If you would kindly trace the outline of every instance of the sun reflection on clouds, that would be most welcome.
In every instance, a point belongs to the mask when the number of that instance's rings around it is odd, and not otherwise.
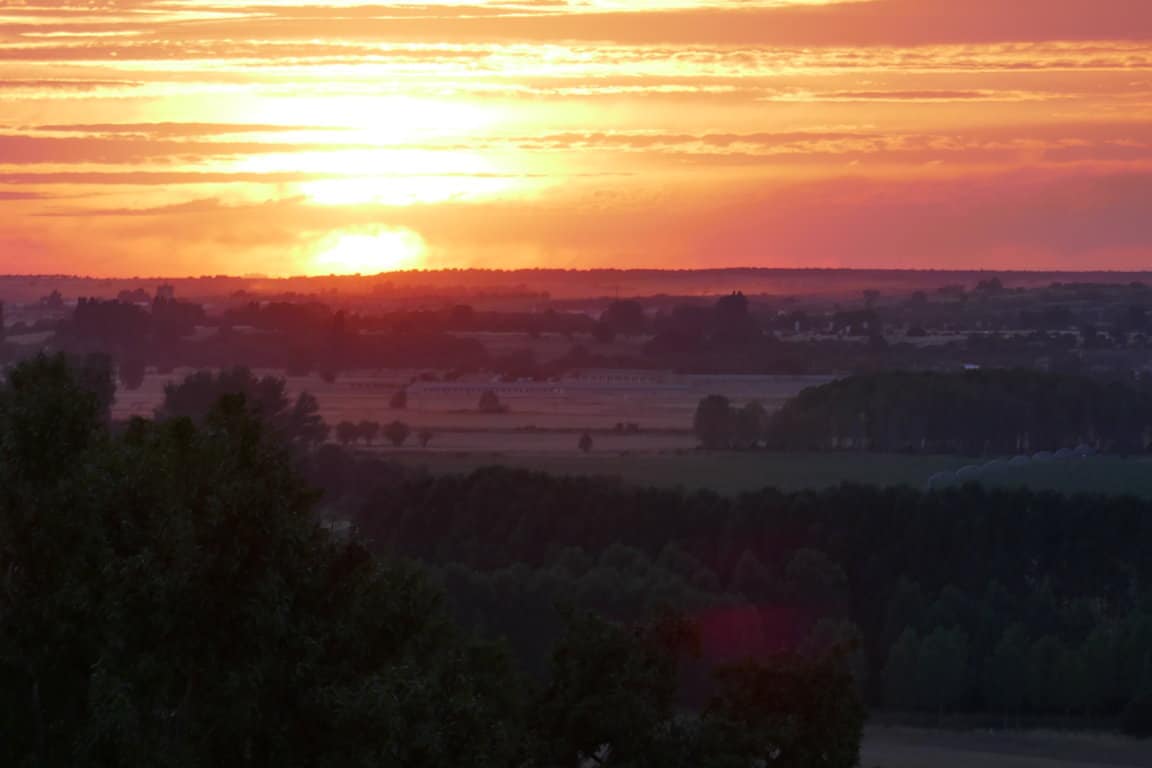
[[[377,93],[332,95],[301,87],[296,91],[277,97],[260,97],[232,112],[232,118],[238,122],[325,126],[345,129],[347,144],[368,144],[383,146],[449,136],[459,137],[482,132],[497,122],[499,114],[479,103],[464,100],[434,99]],[[327,68],[321,73],[332,83],[341,79]]]
[[[326,179],[300,183],[300,190],[308,200],[316,204],[335,206],[369,204],[392,205],[406,205],[475,200],[496,197],[515,185],[515,180],[498,177],[451,176],[379,176],[366,178]]]
[[[323,177],[297,184],[297,191],[312,203],[329,206],[373,204],[404,205],[481,200],[515,192],[521,184],[521,175],[488,155],[459,147],[472,139],[479,141],[500,118],[494,110],[478,103],[397,96],[343,96],[337,97],[305,97],[265,100],[248,116],[273,124],[310,124],[340,129],[338,145],[330,137],[314,151],[297,151],[248,156],[239,160],[233,167],[237,171],[261,173],[294,172],[313,174]]]
[[[521,185],[521,180],[478,153],[458,150],[385,149],[280,153],[244,158],[235,166],[238,171],[261,173],[292,172],[316,174],[324,177],[298,183],[297,189],[307,200],[320,205],[352,205],[359,204],[406,205],[452,201],[463,202],[484,199],[513,192]]]

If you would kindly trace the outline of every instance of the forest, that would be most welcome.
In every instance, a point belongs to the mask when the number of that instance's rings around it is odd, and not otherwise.
[[[173,389],[158,418],[111,424],[108,408],[115,393],[106,360],[38,357],[9,370],[0,390],[0,757],[5,766],[414,766],[551,767],[596,763],[626,766],[821,766],[849,768],[857,763],[864,712],[843,652],[748,656],[709,670],[705,700],[690,699],[684,669],[699,647],[695,623],[672,612],[615,622],[571,607],[542,671],[534,674],[503,646],[455,621],[426,569],[400,557],[371,552],[357,536],[341,533],[316,513],[320,495],[303,473],[315,448],[306,403],[286,404],[272,380],[243,382],[248,392],[225,394],[203,412],[204,378]]]
[[[889,452],[925,452],[976,455],[1007,455],[1074,448],[1082,444],[1097,450],[1115,453],[1144,453],[1152,442],[1152,388],[1146,378],[1101,379],[1017,369],[990,369],[953,373],[893,371],[849,377],[803,391],[766,420],[765,443],[779,450],[859,449]]]
[[[563,478],[495,467],[465,476],[436,476],[348,456],[334,447],[317,455],[315,480],[375,550],[418,559],[438,573],[458,614],[493,636],[504,636],[534,665],[558,629],[557,605],[575,605],[617,617],[655,615],[671,604],[700,621],[704,657],[719,661],[786,651],[814,655],[839,644],[857,648],[850,662],[861,691],[872,708],[930,719],[959,714],[995,727],[1035,723],[1121,727],[1133,735],[1152,735],[1152,565],[1145,547],[1152,533],[1152,504],[1131,498],[988,490],[975,486],[936,492],[860,486],[787,494],[770,489],[729,498],[714,493],[631,488],[611,479]]]

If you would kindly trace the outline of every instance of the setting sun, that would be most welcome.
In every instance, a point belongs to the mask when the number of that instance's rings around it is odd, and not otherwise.
[[[426,246],[420,235],[410,229],[381,229],[372,231],[338,233],[324,241],[309,265],[309,271],[315,274],[368,274],[415,269],[422,266]]]

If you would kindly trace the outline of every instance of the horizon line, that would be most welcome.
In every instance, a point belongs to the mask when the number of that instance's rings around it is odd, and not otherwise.
[[[591,267],[587,268],[527,267],[509,269],[474,267],[400,270],[376,273],[331,274],[319,275],[295,274],[281,275],[243,274],[161,275],[133,275],[105,276],[70,273],[0,273],[0,280],[79,280],[113,282],[120,281],[192,281],[207,280],[290,281],[375,279],[387,277],[468,273],[495,274],[561,273],[565,274],[632,273],[699,274],[745,272],[774,273],[863,273],[959,275],[964,274],[1015,275],[1112,275],[1116,276],[1145,275],[1152,277],[1152,268],[1140,270],[1041,268],[985,269],[886,267],[785,267],[730,266],[690,268],[629,267]]]

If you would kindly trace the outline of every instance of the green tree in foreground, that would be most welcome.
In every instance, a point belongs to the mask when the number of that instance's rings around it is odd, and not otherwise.
[[[42,359],[16,367],[0,391],[0,548],[0,722],[0,764],[13,766],[396,765],[429,766],[510,764],[513,740],[491,724],[513,720],[499,662],[458,642],[439,612],[436,596],[415,573],[403,567],[378,563],[358,544],[335,541],[317,525],[311,511],[314,498],[293,470],[293,461],[240,396],[226,397],[199,426],[186,418],[160,423],[137,421],[117,437],[103,427],[100,398],[81,385],[63,359]]]
[[[790,768],[830,768],[858,766],[864,713],[855,692],[856,684],[840,652],[812,660],[785,654],[762,663],[744,663],[719,672],[719,692],[704,712],[699,728],[694,765],[723,766],[786,766]]]
[[[578,765],[590,760],[625,765],[660,765],[653,758],[665,756],[663,740],[671,733],[677,688],[676,671],[679,656],[691,647],[690,633],[672,620],[637,628],[622,627],[589,615],[569,617],[568,633],[554,653],[551,681],[533,705],[532,743],[542,765]]]

